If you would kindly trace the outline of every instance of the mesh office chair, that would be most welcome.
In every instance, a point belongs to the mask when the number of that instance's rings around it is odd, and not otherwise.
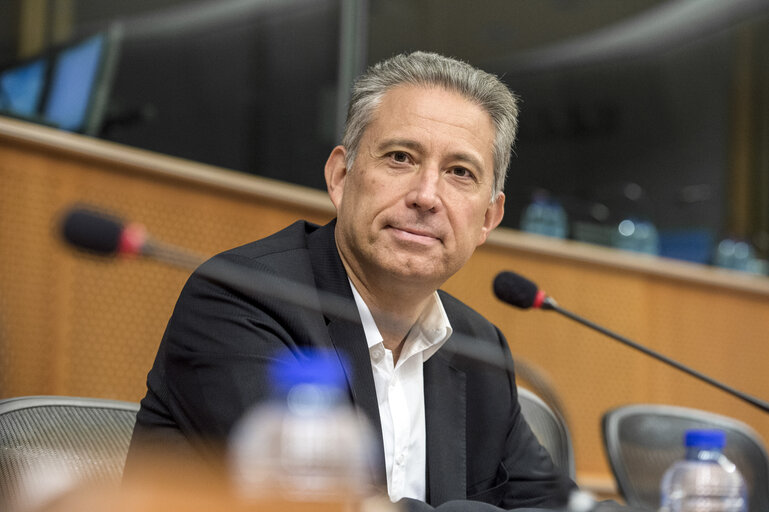
[[[139,404],[103,399],[56,396],[32,396],[0,400],[0,499],[12,504],[34,498],[31,494],[41,492],[42,487],[63,485],[50,479],[67,477],[79,480],[97,480],[109,483],[118,483],[121,477]]]
[[[518,386],[518,395],[523,414],[540,443],[548,450],[556,466],[568,474],[573,480],[575,476],[575,464],[572,444],[569,432],[565,422],[562,417],[551,408],[540,398],[535,394],[527,389]]]
[[[685,454],[683,443],[685,431],[689,429],[716,428],[726,431],[727,440],[724,453],[738,468],[746,480],[749,496],[750,512],[766,512],[769,508],[769,458],[761,440],[753,430],[742,422],[723,416],[699,410],[672,406],[639,404],[619,407],[605,413],[602,420],[604,446],[620,492],[628,504],[656,510],[660,502],[660,482],[665,471],[675,461],[683,458]]]

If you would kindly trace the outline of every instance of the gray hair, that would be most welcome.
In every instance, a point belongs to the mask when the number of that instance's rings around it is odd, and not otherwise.
[[[495,139],[493,145],[494,171],[494,181],[492,189],[492,200],[496,199],[503,189],[518,124],[517,117],[518,113],[517,98],[496,76],[475,68],[464,62],[433,53],[414,52],[409,54],[400,54],[372,66],[356,80],[353,86],[342,142],[347,151],[347,167],[351,169],[358,152],[361,139],[384,95],[389,89],[399,85],[438,86],[460,94],[486,111],[490,116],[495,127]]]

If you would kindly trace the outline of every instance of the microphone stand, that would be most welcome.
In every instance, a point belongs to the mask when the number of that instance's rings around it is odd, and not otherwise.
[[[711,385],[736,397],[756,407],[765,412],[769,412],[769,403],[745,393],[704,374],[690,367],[676,361],[660,353],[646,347],[559,306],[554,299],[547,297],[541,305],[541,309],[555,311],[566,317],[616,340],[626,345]]]

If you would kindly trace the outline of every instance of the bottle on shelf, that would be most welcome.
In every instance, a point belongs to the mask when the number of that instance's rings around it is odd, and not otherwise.
[[[567,238],[569,229],[568,217],[564,208],[557,200],[549,197],[544,192],[538,192],[533,195],[532,201],[525,209],[521,219],[521,230],[531,233],[534,233],[557,238]]]
[[[649,221],[628,218],[619,222],[612,236],[612,245],[620,249],[647,254],[658,255],[660,251],[660,245],[658,232],[654,224]]]
[[[748,512],[747,494],[745,481],[736,467],[723,453],[726,440],[725,432],[719,430],[688,430],[685,435],[686,458],[676,462],[666,471],[661,483],[661,512]]]
[[[750,272],[755,270],[755,252],[752,246],[744,240],[733,238],[724,238],[717,246],[714,260],[715,266],[746,272]]]

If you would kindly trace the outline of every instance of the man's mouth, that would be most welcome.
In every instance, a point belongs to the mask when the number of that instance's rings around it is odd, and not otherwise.
[[[396,226],[390,225],[389,227],[393,232],[397,238],[405,241],[409,241],[421,244],[432,244],[441,241],[441,237],[432,231],[423,229],[401,226]]]

